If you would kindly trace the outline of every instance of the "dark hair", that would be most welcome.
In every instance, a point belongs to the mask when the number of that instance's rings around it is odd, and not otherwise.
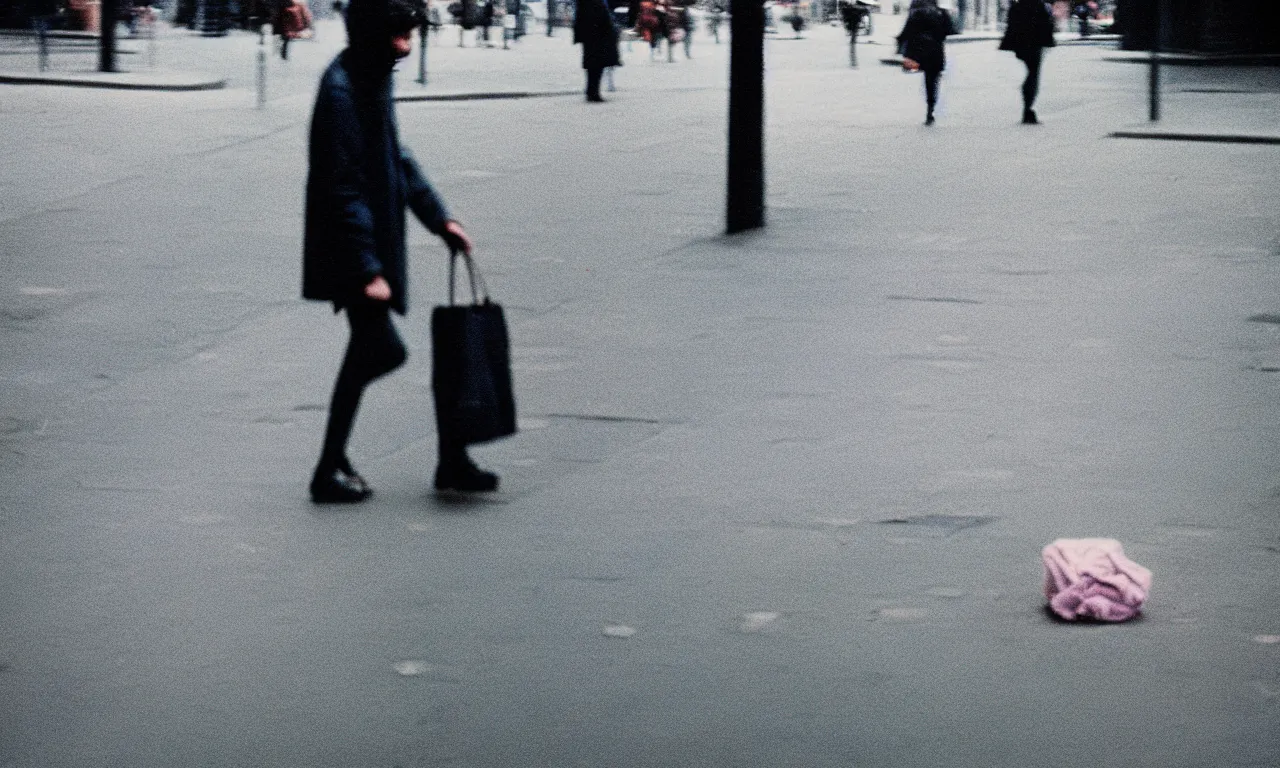
[[[426,20],[424,3],[417,0],[388,0],[387,9],[388,28],[394,34],[402,34],[422,26]]]

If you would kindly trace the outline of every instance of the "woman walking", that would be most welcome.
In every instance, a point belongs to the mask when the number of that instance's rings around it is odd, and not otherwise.
[[[912,64],[924,74],[927,111],[925,125],[933,125],[935,121],[934,112],[938,97],[938,90],[941,74],[945,67],[945,38],[954,31],[951,17],[946,11],[938,7],[936,0],[912,0],[908,17],[897,40],[906,67],[912,68]]]
[[[1048,6],[1041,0],[1015,0],[1007,13],[1007,27],[999,49],[1012,51],[1026,65],[1027,74],[1022,86],[1023,108],[1022,124],[1038,124],[1038,119],[1033,107],[1038,94],[1040,72],[1044,48],[1053,47],[1056,43],[1054,37],[1054,21]]]
[[[605,69],[621,64],[617,43],[618,35],[611,11],[605,0],[579,0],[574,21],[574,42],[583,46],[582,66],[586,71],[586,101],[596,103],[604,101],[600,93],[601,80]]]

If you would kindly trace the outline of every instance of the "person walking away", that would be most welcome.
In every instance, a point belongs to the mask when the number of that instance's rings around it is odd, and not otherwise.
[[[683,45],[685,54],[687,59],[692,59],[691,48],[696,22],[691,7],[685,6],[678,9],[683,33]]]
[[[352,0],[346,16],[348,45],[325,70],[318,87],[310,128],[302,271],[302,297],[331,303],[336,311],[345,311],[351,335],[333,392],[321,455],[309,485],[314,503],[362,502],[372,492],[353,465],[345,450],[366,385],[404,364],[407,353],[390,313],[404,314],[409,306],[405,235],[406,206],[432,232],[444,240],[450,251],[470,254],[473,244],[423,174],[410,152],[399,144],[392,94],[392,68],[412,50],[412,32],[422,23],[421,10],[411,0]],[[442,432],[435,482],[437,489],[476,492],[496,490],[497,476],[473,465],[462,442]]]
[[[1041,0],[1014,0],[1007,13],[1007,27],[999,47],[1002,50],[1012,51],[1026,66],[1027,74],[1022,85],[1023,109],[1022,124],[1034,124],[1040,123],[1033,108],[1039,91],[1039,81],[1044,48],[1055,46],[1053,16],[1047,4]]]
[[[493,25],[495,12],[494,0],[485,0],[481,10],[482,46],[486,48],[493,47],[490,38],[490,29]]]
[[[674,46],[682,37],[682,23],[680,19],[680,8],[675,4],[676,0],[659,6],[662,13],[663,27],[663,32],[667,42],[667,63],[674,63]]]
[[[715,44],[719,45],[721,41],[719,31],[723,21],[724,11],[723,5],[719,2],[714,2],[711,6],[707,16],[709,32],[712,34]]]
[[[283,60],[287,60],[289,45],[292,40],[309,36],[312,25],[312,17],[309,10],[302,0],[283,0],[278,17],[278,31],[281,41],[281,55]]]
[[[914,61],[924,76],[927,109],[925,125],[933,125],[935,121],[935,112],[941,75],[945,68],[945,39],[954,29],[950,15],[937,6],[936,0],[913,0],[904,26],[897,38],[900,53],[908,60]]]
[[[586,101],[591,102],[604,102],[600,92],[601,79],[605,68],[621,64],[617,43],[618,37],[611,10],[605,0],[580,0],[574,22],[574,43],[583,45],[582,65],[586,72]]]
[[[661,25],[661,18],[655,3],[651,0],[641,0],[640,7],[637,17],[637,26],[643,39],[650,45],[650,62],[654,59],[657,50]]]
[[[459,47],[465,47],[467,35],[466,33],[474,30],[477,18],[476,0],[459,0],[459,9],[458,20],[459,28]]]

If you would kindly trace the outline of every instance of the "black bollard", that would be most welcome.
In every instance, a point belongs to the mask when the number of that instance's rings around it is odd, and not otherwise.
[[[116,29],[119,13],[119,0],[101,0],[100,9],[100,26],[99,71],[110,73],[117,72],[116,53]]]
[[[732,0],[730,29],[731,41],[728,145],[727,232],[733,233],[761,227],[765,225],[764,130],[764,38],[765,20],[763,0]]]

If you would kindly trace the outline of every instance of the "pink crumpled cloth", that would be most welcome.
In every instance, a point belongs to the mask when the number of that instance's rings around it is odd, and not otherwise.
[[[1105,538],[1059,539],[1044,547],[1042,554],[1045,570],[1045,594],[1053,611],[1065,620],[1091,619],[1112,622],[1126,621],[1137,615],[1148,596],[1152,581],[1151,571],[1127,558],[1119,541]]]

